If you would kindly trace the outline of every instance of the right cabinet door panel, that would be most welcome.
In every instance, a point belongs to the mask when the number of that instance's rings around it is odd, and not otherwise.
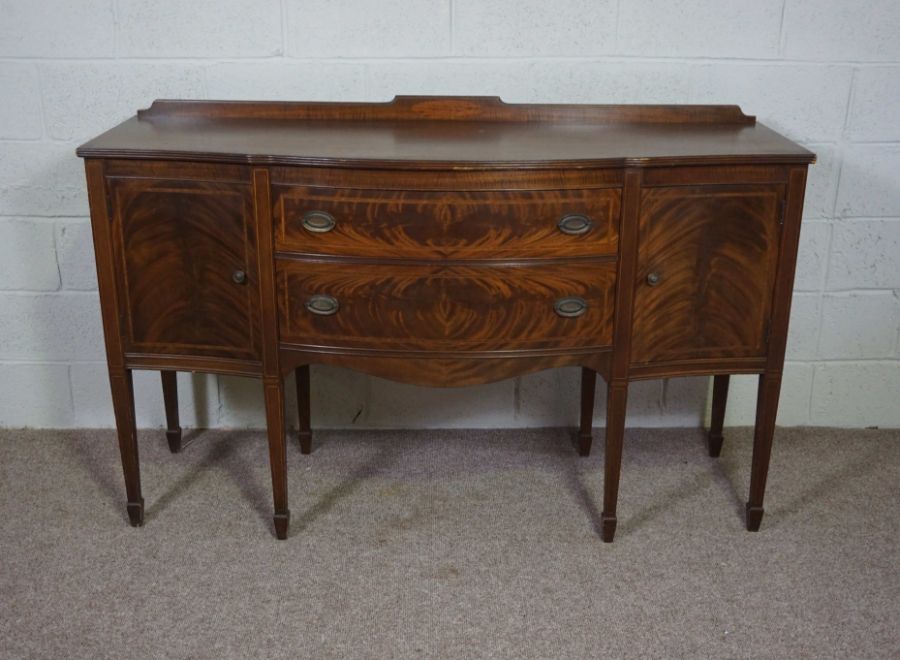
[[[637,276],[635,288],[631,359],[635,365],[712,358],[760,357],[766,354],[766,337],[779,253],[780,217],[784,188],[779,185],[703,185],[648,188],[641,195]]]

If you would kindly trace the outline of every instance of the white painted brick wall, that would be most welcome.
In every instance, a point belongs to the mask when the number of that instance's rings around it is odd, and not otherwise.
[[[851,220],[836,220],[834,224],[834,247],[831,254],[831,263],[828,272],[827,286],[829,290],[842,290],[863,289],[870,287],[885,289],[900,289],[900,219],[875,220],[853,219]]]
[[[828,261],[832,232],[831,223],[813,221],[808,219],[801,226],[800,244],[795,275],[794,289],[799,292],[814,291],[820,291],[825,277]]]
[[[58,222],[55,229],[56,259],[58,266],[58,272],[63,289],[92,291],[97,289],[97,279],[93,248],[92,233],[89,218],[68,222]]]
[[[739,0],[695,0],[691,2],[673,2],[669,0],[630,0],[619,3],[618,48],[622,53],[639,56],[683,56],[706,57],[776,58],[779,54],[782,0],[757,0],[750,2]]]
[[[877,62],[900,62],[900,40],[896,39],[900,31],[900,4],[894,0],[786,0],[782,28],[783,42],[782,57],[794,59],[829,61]]]
[[[847,146],[843,155],[843,165],[841,170],[836,213],[840,217],[900,217],[900,144],[861,144]]]
[[[820,161],[810,171],[779,425],[900,426],[900,37],[900,3],[895,0],[699,0],[679,3],[666,0],[338,0],[316,3],[297,0],[81,0],[0,0],[0,426],[111,426],[113,422],[102,343],[83,166],[74,155],[75,146],[160,97],[343,100],[387,100],[395,94],[492,94],[515,102],[734,103],[817,152]],[[573,425],[578,417],[579,369],[560,369],[481,387],[432,391],[390,383],[342,369],[313,367],[314,425],[331,427],[540,426]],[[182,420],[188,426],[246,427],[263,425],[261,385],[253,380],[180,374]],[[701,424],[708,404],[708,378],[635,382],[629,396],[629,423],[636,426]],[[135,378],[138,423],[146,428],[164,424],[158,374],[138,373]],[[752,424],[757,378],[734,376],[726,423]],[[596,420],[602,425],[606,387],[598,385]],[[289,385],[288,416],[295,419],[293,384]]]
[[[204,95],[204,69],[196,64],[110,61],[80,63],[70,62],[45,64],[41,68],[42,82],[44,87],[46,131],[53,140],[81,140],[86,136],[102,132],[133,112],[136,104],[140,105],[146,97],[156,95],[163,98],[196,97]]]
[[[302,58],[393,57],[400,58],[450,55],[451,50],[450,2],[446,0],[418,0],[411,2],[400,0],[330,0],[326,2],[314,3],[297,0],[285,0],[284,38],[286,43],[285,51],[289,56]]]
[[[31,63],[0,62],[0,89],[3,93],[0,97],[0,138],[29,140],[40,138],[43,132],[41,117],[41,98],[37,66]]]
[[[543,0],[521,0],[512,11],[510,4],[504,0],[454,0],[453,6],[454,54],[468,56],[510,57],[571,56],[599,55],[614,52],[616,36],[615,23],[608,18],[616,12],[616,0],[556,0],[550,3]],[[530,34],[533,38],[522,38]]]
[[[0,0],[0,15],[3,19],[0,23],[0,56],[12,58],[81,58],[108,57],[114,55],[115,23],[114,0],[14,0]]]
[[[51,222],[39,220],[35,221],[11,218],[0,220],[0,290],[25,291],[57,291],[60,287],[60,278],[54,242],[54,226]]]
[[[122,58],[151,58],[268,57],[282,54],[282,25],[280,0],[159,0],[117,0],[117,29],[116,33],[117,55]]]
[[[821,326],[818,354],[850,359],[891,357],[895,349],[896,330],[900,325],[900,299],[895,291],[866,291],[829,294],[823,296]],[[861,324],[860,319],[866,320]]]
[[[260,62],[227,62],[212,64],[206,70],[206,86],[208,97],[217,99],[238,100],[251,98],[262,100],[284,100],[301,99],[317,101],[342,100],[356,100],[365,97],[366,81],[366,67],[361,64],[305,62],[264,61]]]
[[[848,134],[852,139],[866,141],[895,140],[900,131],[900,68],[893,66],[873,67],[860,70],[857,75],[856,88],[848,120],[849,124]]]

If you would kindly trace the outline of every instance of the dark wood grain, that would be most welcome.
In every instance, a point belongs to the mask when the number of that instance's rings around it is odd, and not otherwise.
[[[793,284],[798,252],[800,230],[807,173],[806,168],[793,168],[790,174],[790,181],[787,193],[778,267],[778,275],[776,279],[766,369],[760,377],[757,399],[757,414],[755,422],[754,439],[749,496],[746,505],[746,523],[748,531],[758,531],[764,512],[763,503],[775,428],[788,330]]]
[[[298,431],[298,438],[302,454],[311,454],[311,421],[310,398],[311,394],[310,385],[310,369],[308,364],[296,367],[295,373],[298,415],[299,420]]]
[[[592,443],[592,431],[597,373],[588,367],[583,367],[581,375],[581,387],[580,420],[578,435],[578,449],[579,455],[584,457],[590,454]]]
[[[604,463],[604,486],[603,509],[601,513],[601,537],[604,542],[611,543],[614,539],[617,526],[617,517],[616,513],[623,447],[624,428],[627,406],[628,382],[614,380],[609,383],[607,395],[607,422]]]
[[[305,347],[282,345],[281,360],[286,371],[303,364],[314,363],[342,367],[394,381],[423,386],[449,388],[485,384],[548,369],[569,366],[585,366],[605,378],[609,376],[610,348],[575,350],[565,350],[557,352],[526,351],[472,353],[468,350],[451,355],[426,351],[416,352],[392,352],[354,351],[323,347]]]
[[[284,374],[281,366],[278,347],[279,335],[274,263],[273,230],[269,170],[256,167],[252,172],[253,202],[254,217],[259,231],[258,242],[258,292],[260,303],[260,322],[262,337],[262,362],[263,382],[274,509],[273,520],[276,537],[281,540],[287,539],[290,517],[288,502],[287,476]]]
[[[179,421],[178,397],[177,388],[177,373],[169,370],[164,370],[160,372],[162,385],[167,426],[166,435],[168,444],[171,452],[176,453],[180,452],[182,448],[182,432]]]
[[[220,163],[185,162],[160,160],[110,159],[104,161],[104,171],[107,178],[114,179],[148,179],[158,181],[170,181],[177,182],[194,181],[221,184],[231,183],[251,185],[251,169],[243,165],[231,165]]]
[[[259,325],[255,236],[250,188],[243,184],[163,180],[151,178],[110,178],[109,183],[121,286],[120,310],[126,325],[126,347],[130,352],[187,354],[252,359],[259,358]],[[233,278],[237,272],[244,273],[245,281],[236,283]]]
[[[434,97],[428,96],[396,96],[393,100],[385,102],[320,102],[157,100],[147,109],[138,111],[138,117],[144,119],[162,118],[300,120],[385,121],[418,121],[539,122],[651,123],[687,124],[696,123],[737,124],[754,124],[756,118],[745,115],[736,105],[627,105],[511,104],[491,96]]]
[[[257,377],[262,376],[262,367],[260,362],[227,358],[186,355],[178,353],[168,354],[124,353],[124,360],[127,367],[133,369],[160,370],[173,369],[181,371],[201,372],[215,374]]]
[[[623,196],[623,210],[619,227],[620,242],[615,303],[613,351],[608,382],[604,472],[604,491],[600,533],[603,541],[608,543],[613,541],[617,525],[616,513],[626,415],[628,387],[629,357],[631,353],[634,288],[627,284],[632,281],[637,267],[638,239],[638,223],[643,169],[629,168],[625,173]]]
[[[765,163],[810,163],[815,155],[742,114],[737,107],[705,106],[577,106],[553,107],[504,105],[494,100],[423,98],[386,107],[378,104],[315,104],[196,102],[164,102],[78,148],[79,156],[91,157],[348,167],[387,167],[397,169],[471,169],[551,167],[576,168]]]
[[[139,454],[137,438],[132,370],[110,368],[109,375],[121,461],[123,466],[127,498],[126,508],[131,526],[142,526],[144,518],[144,501],[142,496],[139,466]]]
[[[781,383],[781,373],[763,373],[759,378],[753,449],[749,495],[746,505],[746,526],[748,531],[758,531],[764,513],[763,502],[773,440],[776,415]]]
[[[124,333],[117,310],[118,295],[115,268],[115,255],[107,202],[107,191],[103,161],[87,160],[85,165],[94,249],[97,262],[98,287],[101,299],[101,312],[109,376],[118,443],[123,471],[127,497],[126,508],[131,526],[142,526],[144,518],[144,501],[142,496],[135,415],[132,373],[125,366],[123,339]]]
[[[615,264],[611,261],[591,261],[534,266],[445,266],[357,263],[341,266],[329,261],[294,260],[277,262],[281,341],[296,345],[351,347],[381,350],[479,351],[554,348],[604,347],[611,344]],[[589,305],[583,316],[566,319],[556,314],[553,306],[560,297],[579,296]],[[304,307],[313,295],[332,295],[340,304],[338,312],[330,316],[316,316]]]
[[[289,521],[283,379],[293,370],[297,383],[301,452],[311,449],[309,364],[335,365],[408,383],[446,387],[484,383],[565,365],[582,367],[579,453],[589,452],[596,375],[608,381],[601,538],[614,540],[629,382],[634,379],[715,374],[710,452],[719,453],[729,373],[760,374],[747,518],[748,530],[760,528],[782,375],[807,166],[816,156],[730,106],[579,106],[506,104],[495,98],[400,97],[389,103],[161,102],[79,148],[86,166],[104,334],[130,522],[144,522],[131,369],[161,369],[170,444],[179,430],[175,370],[186,370],[261,377],[266,407],[276,537],[287,538]],[[589,216],[592,230],[578,237],[560,233],[556,225],[565,213]],[[580,296],[589,304],[583,317],[563,318],[552,307],[564,296]],[[314,294],[334,296],[340,303],[336,315],[316,316],[304,306]],[[331,232],[311,232],[301,224],[308,211],[324,211],[335,219]]]
[[[747,185],[754,184],[788,184],[791,166],[773,164],[763,165],[738,164],[730,165],[679,167],[647,168],[642,171],[642,190],[655,187],[731,184]]]
[[[380,191],[308,187],[277,188],[275,200],[276,247],[280,250],[312,254],[349,255],[365,257],[433,259],[499,259],[572,257],[613,254],[617,251],[617,225],[620,213],[620,191],[615,189],[597,190],[544,190],[505,192],[464,191],[448,192],[420,191]],[[302,221],[310,212],[324,213],[333,218],[334,228],[324,233],[307,230]],[[591,224],[587,232],[577,235],[566,234],[558,226],[563,218],[571,215],[585,216]]]
[[[726,375],[715,375],[713,384],[712,405],[710,429],[708,435],[708,452],[711,457],[720,457],[723,440],[723,430],[730,376]]]
[[[597,169],[593,168],[559,167],[512,168],[481,170],[458,165],[450,168],[440,169],[427,168],[415,169],[367,167],[363,168],[331,167],[269,167],[270,179],[276,195],[281,187],[303,187],[363,190],[385,193],[392,191],[418,191],[429,192],[444,191],[452,193],[490,191],[507,194],[519,191],[552,191],[621,188],[625,175],[620,169],[610,168]],[[788,169],[783,174],[786,181]],[[111,161],[118,163],[128,161]]]
[[[712,357],[723,358],[764,356],[779,249],[779,218],[783,189],[778,186],[689,186],[685,187],[648,189],[642,193],[639,229],[640,245],[635,282],[634,328],[631,358],[633,363],[642,364]]]
[[[264,382],[264,397],[266,410],[267,432],[274,507],[273,519],[276,536],[279,540],[286,540],[289,528],[290,514],[288,505],[286,445],[285,438],[284,384],[282,379],[265,377]]]
[[[629,371],[629,380],[640,380],[670,377],[693,376],[708,376],[717,372],[727,372],[731,374],[757,374],[764,371],[767,363],[766,356],[760,357],[739,357],[735,358],[723,357],[697,358],[648,364],[632,365]]]

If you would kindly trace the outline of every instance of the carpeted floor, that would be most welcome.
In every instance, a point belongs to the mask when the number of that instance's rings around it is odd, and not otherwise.
[[[700,430],[630,430],[626,437],[616,542],[608,546],[597,538],[602,483],[602,430],[596,431],[594,456],[577,458],[568,430],[316,433],[311,457],[290,450],[291,538],[278,543],[271,532],[270,480],[263,432],[196,432],[182,455],[169,455],[162,430],[140,434],[147,523],[139,530],[127,526],[118,454],[112,431],[0,431],[0,658],[570,658],[643,657],[888,658],[900,654],[900,431],[778,429],[761,532],[744,532],[742,510],[749,478],[750,431],[732,430],[719,460],[707,458]]]

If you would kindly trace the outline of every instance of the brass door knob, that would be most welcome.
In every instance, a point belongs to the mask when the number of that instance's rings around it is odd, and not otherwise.
[[[310,297],[305,304],[306,309],[311,313],[322,316],[327,316],[335,314],[339,308],[339,303],[337,299],[331,296],[322,294]]]
[[[554,310],[556,314],[562,317],[569,318],[577,317],[582,315],[586,312],[588,305],[584,299],[576,296],[559,298],[554,305]]]
[[[302,219],[302,226],[308,231],[315,233],[326,233],[332,230],[336,226],[336,222],[333,216],[327,212],[314,210],[306,213]]]
[[[235,270],[232,275],[232,279],[234,283],[242,285],[246,282],[247,278],[245,271],[241,270]]]

